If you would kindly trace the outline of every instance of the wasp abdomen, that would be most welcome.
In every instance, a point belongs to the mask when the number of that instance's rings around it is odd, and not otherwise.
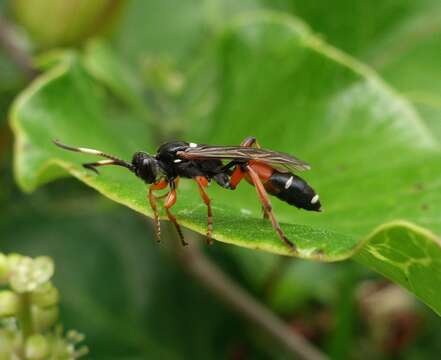
[[[315,211],[321,211],[321,206],[318,194],[309,186],[305,180],[291,173],[283,173],[276,171],[274,171],[270,178],[265,182],[265,187],[268,192],[291,205],[308,210]]]

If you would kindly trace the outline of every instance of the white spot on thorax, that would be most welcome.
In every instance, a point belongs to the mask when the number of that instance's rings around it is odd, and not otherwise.
[[[179,163],[183,161],[180,159],[176,159],[175,158],[174,163]]]
[[[293,177],[292,175],[286,182],[285,185],[285,189],[288,189],[292,184],[294,178]]]
[[[317,193],[311,200],[311,204],[313,204],[317,203],[319,199],[319,195]]]
[[[190,144],[189,142],[189,147],[194,148],[198,146],[198,144],[191,142]]]

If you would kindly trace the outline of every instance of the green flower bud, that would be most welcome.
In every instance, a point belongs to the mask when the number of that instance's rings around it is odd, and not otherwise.
[[[84,341],[85,337],[85,335],[75,330],[68,330],[66,334],[66,339],[70,342],[74,344],[80,343],[80,342]]]
[[[20,310],[21,306],[20,296],[11,291],[7,290],[4,290],[0,292],[0,317],[8,317],[17,315]]]
[[[32,304],[41,307],[49,307],[58,304],[59,298],[59,293],[57,289],[53,285],[51,282],[47,282],[32,292],[30,296],[30,300]]]
[[[29,337],[26,342],[25,347],[25,355],[26,359],[33,360],[37,360],[44,359],[48,358],[50,350],[50,346],[46,338],[40,334],[36,334]]]
[[[24,26],[34,40],[42,47],[51,47],[63,45],[69,45],[81,43],[89,37],[101,32],[105,31],[118,15],[125,1],[121,0],[42,0],[35,1],[22,0],[15,0],[10,1],[18,22]]]
[[[32,306],[31,309],[32,316],[34,328],[36,332],[42,332],[47,330],[51,327],[57,322],[59,314],[59,310],[57,306],[47,308],[43,308],[36,306]]]
[[[53,261],[48,257],[38,257],[34,259],[33,258],[22,256],[13,255],[9,257],[10,271],[11,271],[9,280],[11,288],[18,293],[30,292],[35,290],[49,280],[53,276],[54,268]]]
[[[7,257],[10,269],[11,268],[13,268],[24,256],[14,253],[10,254]]]

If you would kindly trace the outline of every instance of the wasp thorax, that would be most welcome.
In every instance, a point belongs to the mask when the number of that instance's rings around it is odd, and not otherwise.
[[[159,170],[158,166],[157,161],[154,157],[144,152],[138,152],[133,155],[132,162],[135,174],[149,184],[157,182],[157,179],[159,174]]]

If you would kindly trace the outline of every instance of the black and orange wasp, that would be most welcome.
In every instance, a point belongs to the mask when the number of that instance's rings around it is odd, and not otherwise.
[[[54,140],[55,144],[61,148],[72,151],[90,154],[106,158],[106,160],[82,164],[85,168],[98,172],[96,167],[111,165],[121,166],[127,168],[149,185],[148,198],[153,211],[155,228],[158,241],[160,240],[160,226],[157,200],[165,197],[164,207],[169,220],[174,224],[183,245],[187,245],[180,227],[175,217],[170,210],[175,203],[177,198],[176,191],[180,178],[189,178],[194,180],[197,184],[201,198],[207,207],[208,221],[207,240],[211,244],[213,224],[211,201],[205,189],[212,180],[224,188],[234,190],[243,178],[255,188],[263,208],[264,216],[270,220],[273,227],[282,241],[294,251],[296,247],[285,235],[273,213],[268,193],[296,207],[312,211],[321,211],[321,204],[318,195],[307,182],[292,172],[309,170],[310,166],[305,162],[285,153],[260,148],[255,137],[248,137],[238,146],[220,146],[202,145],[181,141],[168,142],[160,146],[154,156],[144,152],[136,152],[130,162],[122,160],[112,155],[93,149],[69,146]],[[169,191],[164,196],[156,196],[153,192],[169,187]]]

